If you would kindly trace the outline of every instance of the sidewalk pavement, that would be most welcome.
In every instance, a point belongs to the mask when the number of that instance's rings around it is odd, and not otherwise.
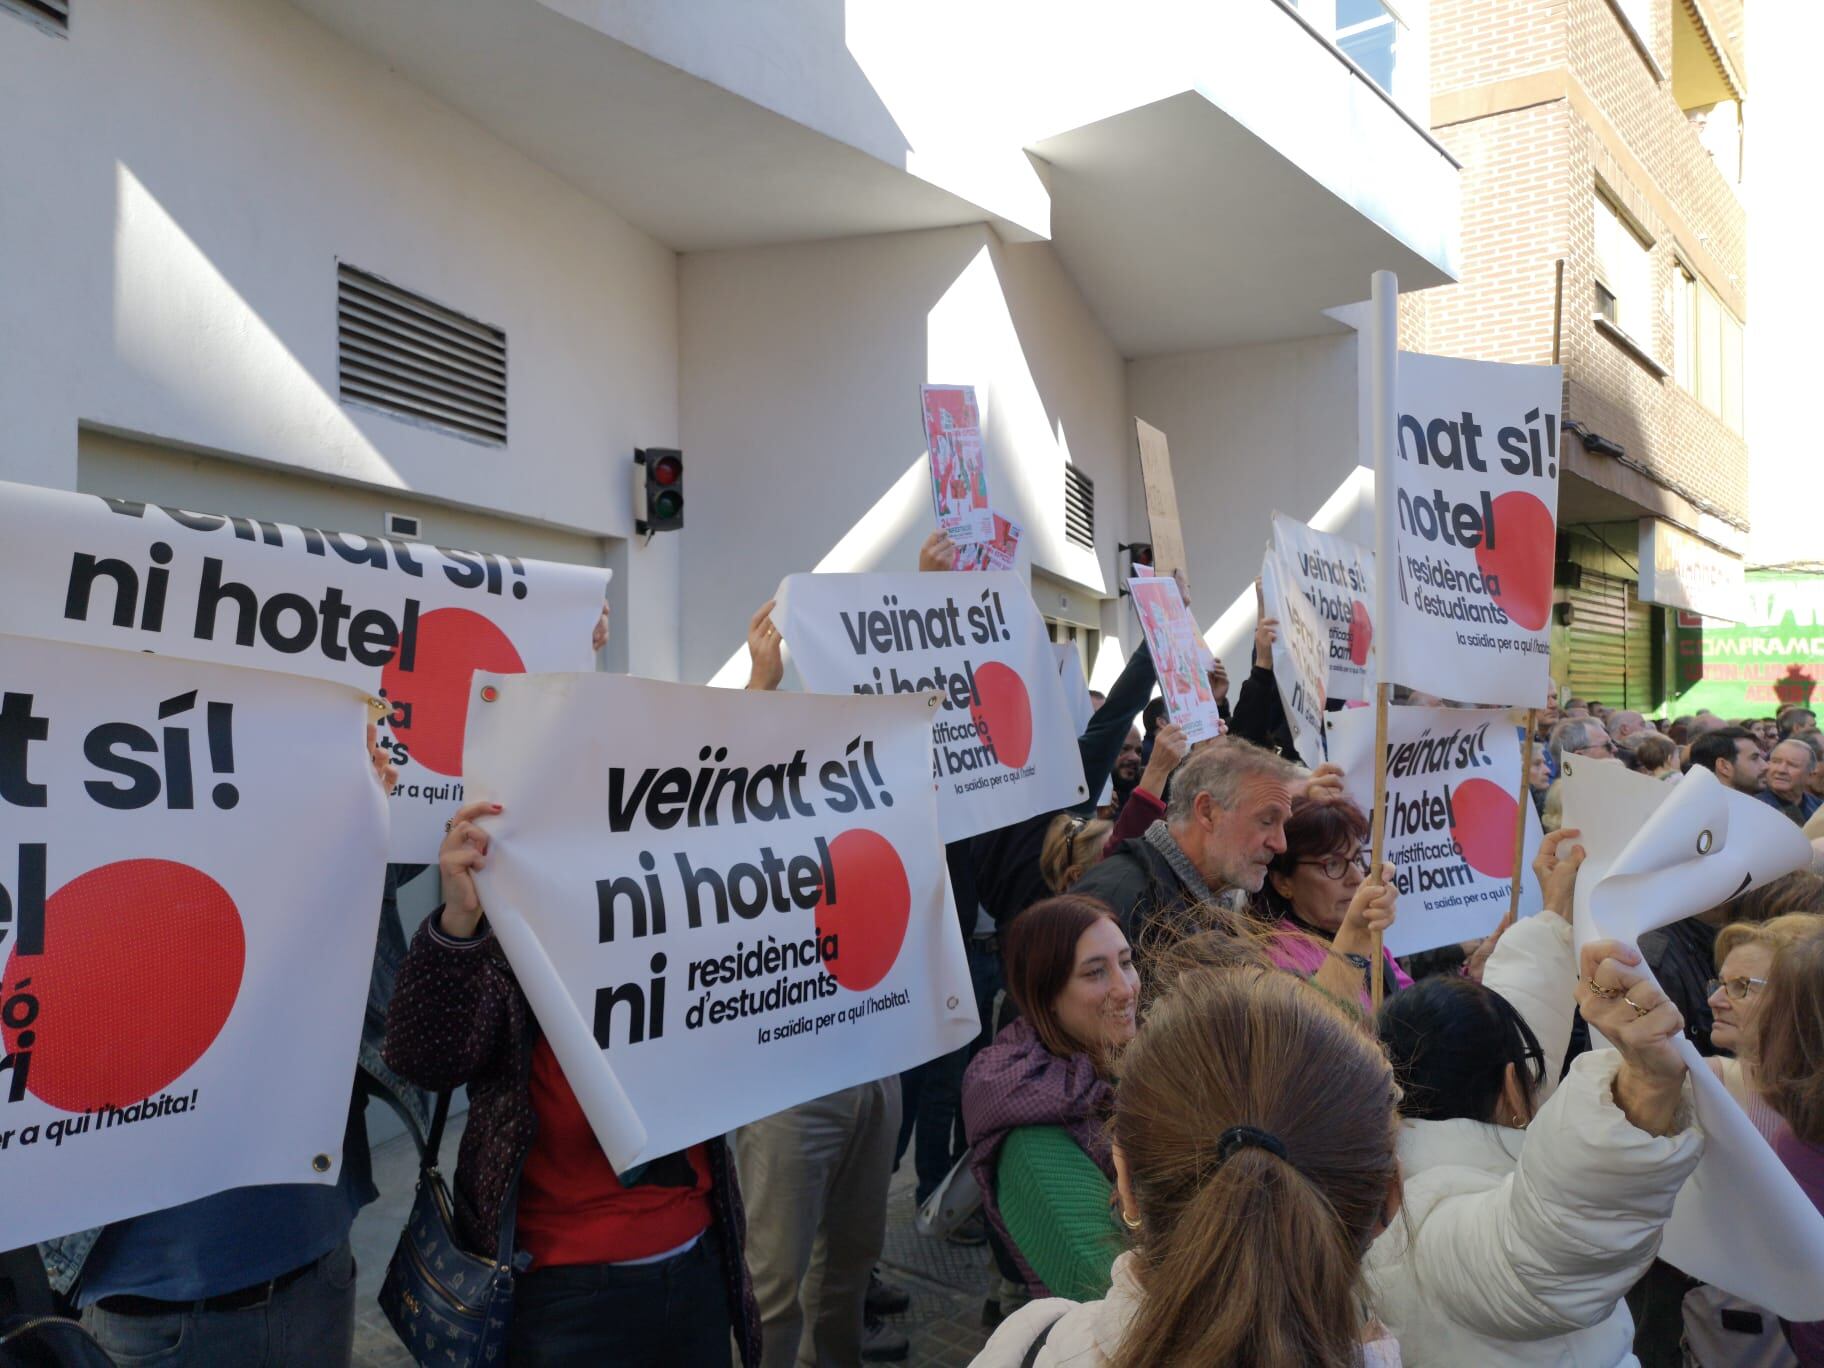
[[[913,1168],[908,1161],[894,1178],[889,1197],[889,1224],[881,1267],[884,1277],[905,1287],[912,1297],[911,1309],[891,1320],[912,1340],[908,1368],[965,1368],[987,1339],[980,1318],[990,1275],[990,1260],[985,1247],[967,1248],[922,1236],[913,1229]],[[411,1207],[417,1168],[417,1154],[409,1138],[401,1135],[374,1148],[374,1177],[381,1196],[358,1217],[351,1237],[358,1266],[355,1368],[413,1368],[412,1361],[378,1308],[375,1298],[398,1236]],[[451,1174],[467,1112],[450,1118],[442,1151],[443,1172]]]

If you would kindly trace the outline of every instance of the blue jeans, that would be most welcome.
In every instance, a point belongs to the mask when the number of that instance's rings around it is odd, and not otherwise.
[[[716,1228],[712,1225],[692,1248],[663,1262],[633,1265],[589,1264],[536,1269],[515,1281],[509,1361],[516,1368],[726,1368],[731,1360],[731,1315]]]
[[[209,1311],[186,1310],[154,1315],[125,1315],[95,1304],[83,1311],[82,1322],[121,1368],[211,1368],[231,1364],[241,1368],[334,1368],[348,1365],[352,1358],[355,1315],[355,1260],[346,1240],[317,1261],[306,1275],[277,1291],[265,1305],[233,1310]]]

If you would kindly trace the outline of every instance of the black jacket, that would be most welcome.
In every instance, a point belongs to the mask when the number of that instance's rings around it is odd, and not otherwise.
[[[1045,835],[1058,812],[1045,812],[1005,827],[977,835],[970,843],[972,870],[971,892],[1002,930],[1024,908],[1051,895],[1039,866]],[[1143,639],[1077,742],[1089,799],[1065,811],[1085,816],[1093,815],[1095,802],[1107,780],[1129,730],[1154,688],[1156,675],[1149,651]]]
[[[1164,856],[1141,838],[1127,840],[1111,854],[1088,871],[1072,889],[1072,893],[1098,898],[1114,909],[1129,942],[1138,953],[1170,935],[1171,925],[1197,901]]]

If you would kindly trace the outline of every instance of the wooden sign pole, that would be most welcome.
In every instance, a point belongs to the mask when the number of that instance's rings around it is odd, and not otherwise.
[[[1387,796],[1387,739],[1392,685],[1387,642],[1392,625],[1392,585],[1396,563],[1394,528],[1394,458],[1397,417],[1398,281],[1393,272],[1377,271],[1372,275],[1369,325],[1370,443],[1375,479],[1375,584],[1374,641],[1376,676],[1375,774],[1371,815],[1371,879],[1380,880],[1384,861]],[[1385,966],[1381,933],[1375,932],[1370,949],[1370,999],[1377,1014],[1384,998]]]
[[[1537,709],[1527,709],[1522,750],[1522,763],[1514,832],[1514,849],[1508,913],[1503,923],[1503,929],[1517,918],[1522,882],[1526,821],[1526,805],[1532,802],[1530,794],[1530,772],[1535,750],[1535,732],[1538,714]]]
[[[1371,877],[1379,880],[1385,855],[1388,732],[1391,685],[1383,681],[1376,685],[1374,801],[1371,822]],[[1383,1002],[1385,975],[1381,932],[1377,931],[1373,934],[1370,955],[1370,992],[1372,1008],[1377,1014]]]

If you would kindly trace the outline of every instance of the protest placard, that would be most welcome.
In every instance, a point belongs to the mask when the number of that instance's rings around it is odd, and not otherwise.
[[[1586,854],[1575,887],[1573,929],[1578,948],[1595,939],[1618,939],[1633,945],[1644,932],[1711,910],[1730,898],[1809,865],[1812,851],[1802,832],[1779,812],[1720,783],[1710,770],[1695,765],[1673,786],[1613,762],[1566,754],[1562,776],[1565,826],[1577,829]],[[1680,1192],[1659,1253],[1679,1270],[1797,1322],[1824,1318],[1824,1219],[1692,1043],[1681,1036],[1677,1042],[1690,1072],[1695,1118],[1705,1137],[1703,1158]]]
[[[1137,418],[1136,428],[1142,475],[1142,488],[1147,510],[1153,559],[1152,569],[1163,577],[1178,572],[1188,580],[1189,574],[1166,434]]]
[[[1089,692],[1075,642],[1058,642],[1051,645],[1058,664],[1059,678],[1071,724],[1078,736],[1086,729],[1095,711],[1094,703]]]
[[[979,1028],[967,964],[951,898],[929,774],[931,696],[875,697],[748,693],[604,675],[478,676],[467,738],[471,792],[502,804],[478,886],[492,926],[609,1161],[620,1170],[812,1098],[904,1070],[967,1043]]]
[[[1208,681],[1206,653],[1176,580],[1167,575],[1131,579],[1128,586],[1150,650],[1169,720],[1181,727],[1192,743],[1221,734],[1220,712]]]
[[[939,529],[960,545],[994,541],[995,523],[988,497],[983,439],[973,386],[921,386],[921,404],[935,512]]]
[[[788,575],[777,590],[774,617],[807,690],[829,694],[939,693],[942,701],[931,725],[930,769],[944,841],[950,842],[1083,801],[1087,794],[1076,737],[1047,633],[1025,582],[1012,573],[909,573]]]
[[[1022,527],[997,513],[992,516],[995,530],[992,540],[959,547],[955,568],[960,571],[1011,570],[1015,567],[1017,548],[1023,532]]]
[[[349,1103],[386,863],[385,805],[364,747],[365,695],[341,685],[159,656],[0,636],[0,1163],[0,1248],[11,1248],[250,1184],[335,1181]]]
[[[1276,511],[1272,516],[1273,543],[1296,584],[1322,620],[1328,638],[1327,698],[1371,703],[1374,683],[1372,606],[1374,597],[1372,552],[1345,538],[1317,530]]]
[[[1384,861],[1395,866],[1399,900],[1397,921],[1385,934],[1385,944],[1396,956],[1475,939],[1491,933],[1509,908],[1514,867],[1514,833],[1517,814],[1526,822],[1519,913],[1537,912],[1542,898],[1530,867],[1543,833],[1523,787],[1519,735],[1513,717],[1504,711],[1439,709],[1397,706],[1388,709]],[[1354,709],[1331,715],[1329,757],[1343,768],[1348,795],[1367,812],[1374,799],[1374,709]]]
[[[1549,628],[1555,555],[1561,373],[1556,366],[1522,366],[1400,353],[1397,380],[1397,444],[1391,454],[1389,487],[1376,489],[1377,517],[1391,527],[1392,563],[1377,570],[1391,579],[1386,620],[1374,623],[1385,641],[1384,679],[1447,698],[1480,704],[1533,706],[1549,687]]]
[[[1328,634],[1316,610],[1299,589],[1297,582],[1278,550],[1269,545],[1262,560],[1261,590],[1264,615],[1277,620],[1278,628],[1271,650],[1275,682],[1299,757],[1309,765],[1318,765],[1328,756],[1324,724],[1329,648]]]
[[[380,736],[399,770],[400,784],[390,803],[393,859],[412,862],[433,860],[449,815],[462,800],[462,737],[471,670],[591,669],[590,635],[600,611],[610,571],[429,545],[376,535],[336,532],[0,482],[0,576],[10,587],[0,601],[0,631],[268,670],[338,682],[384,697],[391,705]]]

